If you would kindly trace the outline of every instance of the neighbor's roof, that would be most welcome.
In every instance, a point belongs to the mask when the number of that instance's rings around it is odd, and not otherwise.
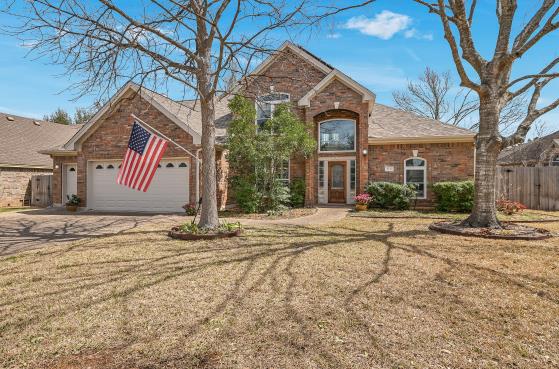
[[[43,150],[55,146],[60,146],[69,140],[78,130],[80,126],[59,124],[35,119],[22,117],[4,113],[0,113],[0,166],[42,168],[52,168],[52,160],[49,156],[38,153],[39,150]]]
[[[436,120],[424,118],[410,112],[376,103],[373,108],[372,113],[371,122],[369,126],[369,142],[378,140],[379,143],[402,142],[424,140],[447,140],[451,138],[466,141],[473,141],[475,133],[467,129],[443,123]]]
[[[503,165],[519,164],[526,162],[539,162],[546,151],[552,147],[559,138],[559,131],[553,133],[526,143],[511,146],[502,150],[498,158],[498,164]]]

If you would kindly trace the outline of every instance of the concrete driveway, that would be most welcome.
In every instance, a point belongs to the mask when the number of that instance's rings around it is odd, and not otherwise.
[[[41,209],[15,213],[5,213],[0,216],[0,256],[5,256],[19,252],[48,246],[57,243],[76,241],[80,239],[138,231],[149,226],[153,230],[155,225],[162,230],[177,222],[184,221],[191,218],[179,215],[125,214],[110,214],[82,212],[78,213],[70,213],[60,210]]]
[[[85,212],[72,213],[59,209],[41,209],[21,212],[5,213],[0,215],[0,257],[24,251],[46,247],[52,244],[75,241],[87,238],[99,237],[124,233],[164,231],[170,229],[171,226],[191,220],[192,218],[181,214],[111,213]],[[344,218],[348,211],[348,207],[320,207],[315,214],[297,218],[287,219],[241,219],[227,218],[227,221],[239,221],[246,226],[264,226],[272,224],[277,225],[305,226],[315,225],[333,222]]]

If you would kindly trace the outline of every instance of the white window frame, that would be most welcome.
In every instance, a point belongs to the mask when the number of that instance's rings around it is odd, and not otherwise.
[[[423,195],[422,197],[418,197],[416,196],[417,199],[426,199],[427,197],[427,166],[428,164],[426,159],[419,157],[409,157],[404,160],[404,184],[407,185],[407,170],[423,170],[423,176],[424,188]],[[411,159],[418,159],[423,161],[424,162],[424,166],[408,166],[407,167],[406,162]]]
[[[258,111],[259,107],[258,105],[261,98],[274,94],[283,94],[287,95],[287,100],[277,100],[267,101],[264,103],[269,104],[270,104],[270,114],[272,118],[274,115],[276,106],[281,104],[284,103],[288,103],[291,101],[291,97],[289,93],[285,92],[270,92],[270,93],[258,96],[255,101],[256,116],[255,121],[255,125],[258,125]]]
[[[283,178],[279,177],[278,178],[280,181],[285,182],[286,185],[289,185],[290,183],[290,159],[288,159],[287,162],[287,178]],[[283,173],[283,170],[282,171]]]
[[[559,166],[559,153],[556,153],[552,155],[549,166]]]
[[[321,153],[347,153],[356,152],[357,140],[357,122],[355,119],[339,118],[331,118],[333,119],[324,120],[319,122],[317,126],[318,132],[317,131],[318,141],[318,152]],[[354,146],[352,150],[346,150],[326,151],[322,151],[321,148],[321,138],[322,140],[320,128],[322,124],[327,122],[334,121],[341,121],[339,120],[349,121],[353,122],[354,134]]]

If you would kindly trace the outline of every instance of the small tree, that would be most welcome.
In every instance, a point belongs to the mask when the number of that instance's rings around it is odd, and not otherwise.
[[[61,124],[68,125],[72,124],[72,119],[68,113],[64,110],[65,109],[59,108],[51,114],[50,115],[48,114],[43,117],[43,120],[55,123]]]
[[[258,129],[255,123],[256,112],[253,102],[243,97],[237,96],[231,100],[229,106],[235,117],[230,125],[227,145],[228,151],[228,159],[231,172],[230,183],[240,205],[246,212],[277,210],[288,202],[288,187],[278,179],[284,163],[296,154],[304,157],[310,155],[316,147],[316,143],[310,134],[307,125],[299,119],[289,109],[287,104],[279,105],[276,109],[272,118]]]

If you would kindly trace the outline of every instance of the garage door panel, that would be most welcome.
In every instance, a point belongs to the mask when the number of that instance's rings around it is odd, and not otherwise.
[[[94,162],[89,163],[88,175],[90,179],[90,208],[96,210],[121,211],[143,211],[166,212],[183,211],[182,206],[188,202],[189,185],[188,181],[189,175],[189,169],[184,160],[164,160],[156,172],[149,189],[145,192],[134,190],[116,183],[120,161]],[[109,169],[111,164],[113,168]]]

